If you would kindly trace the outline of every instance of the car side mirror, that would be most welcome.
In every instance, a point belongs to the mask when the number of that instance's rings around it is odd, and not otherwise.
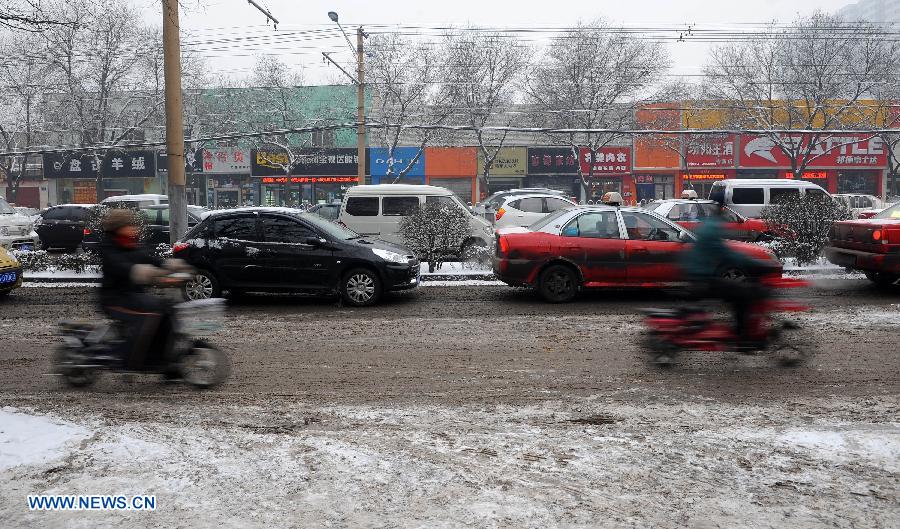
[[[318,237],[305,237],[302,242],[307,245],[312,246],[318,247],[319,246],[323,246],[327,241]]]
[[[678,237],[678,241],[684,243],[692,242],[692,239],[688,232],[684,231],[680,231]]]

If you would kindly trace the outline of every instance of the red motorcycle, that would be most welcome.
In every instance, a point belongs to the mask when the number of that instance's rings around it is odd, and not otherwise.
[[[642,346],[652,362],[661,366],[671,366],[680,354],[687,351],[736,352],[751,354],[761,352],[773,356],[779,364],[787,366],[798,365],[811,355],[813,346],[810,336],[795,322],[784,317],[779,314],[805,312],[810,308],[802,303],[776,298],[781,289],[798,288],[808,286],[808,282],[799,279],[764,277],[757,280],[762,288],[770,289],[771,296],[758,302],[751,311],[749,340],[755,345],[748,347],[746,338],[740,339],[735,333],[733,322],[713,317],[710,310],[700,307],[686,307],[671,309],[648,309],[644,311],[646,325],[650,331]]]

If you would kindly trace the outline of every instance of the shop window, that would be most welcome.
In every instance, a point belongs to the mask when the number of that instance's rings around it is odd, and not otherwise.
[[[418,197],[401,197],[384,197],[382,200],[382,214],[385,216],[407,216],[414,212],[419,206],[419,201]]]
[[[256,229],[256,216],[250,217],[234,217],[215,220],[215,236],[218,238],[225,238],[234,240],[249,241],[258,241],[259,239]]]
[[[837,183],[837,187],[838,193],[845,194],[860,194],[879,195],[877,187],[877,175],[870,172],[842,172],[838,174]]]
[[[798,199],[800,195],[800,191],[799,188],[770,188],[769,192],[770,196],[769,204],[776,204],[793,200]]]
[[[351,197],[347,199],[346,213],[352,216],[377,216],[379,211],[379,199],[376,197]]]
[[[764,188],[735,187],[732,191],[732,202],[735,204],[743,204],[760,205],[765,203],[764,192]]]
[[[317,237],[315,232],[300,222],[281,217],[262,217],[263,229],[263,234],[265,242],[288,243],[302,243],[307,237]]]

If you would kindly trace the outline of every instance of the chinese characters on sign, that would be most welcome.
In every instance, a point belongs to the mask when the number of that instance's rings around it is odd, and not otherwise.
[[[250,172],[250,161],[248,153],[243,150],[235,148],[219,148],[215,149],[203,149],[201,154],[202,164],[202,172],[209,174],[246,174]]]
[[[631,147],[607,146],[601,148],[594,152],[587,148],[580,148],[580,162],[582,173],[586,175],[618,175],[631,173]]]
[[[358,177],[353,177],[348,176],[344,177],[289,177],[265,177],[261,179],[261,183],[265,184],[286,183],[293,183],[297,184],[310,183],[354,183],[358,182]]]
[[[274,176],[284,176],[287,168],[291,169],[289,174],[298,176],[317,175],[329,175],[334,176],[357,175],[358,158],[356,149],[348,148],[307,148],[297,150],[292,158],[288,153],[261,149],[251,151],[251,175],[255,177]]]
[[[880,137],[863,134],[840,136],[836,135],[818,138],[815,144],[810,147],[806,166],[812,167],[870,167],[875,166],[884,167],[887,162],[887,152],[883,141]],[[812,138],[808,135],[780,136],[778,142],[767,136],[746,135],[741,137],[740,166],[745,167],[791,167],[790,158],[782,149],[782,145],[799,147],[800,153],[805,153]]]
[[[712,167],[733,168],[735,164],[734,148],[736,140],[734,135],[686,135],[685,160],[687,167]]]
[[[570,148],[564,148],[540,147],[538,148],[528,148],[527,152],[528,158],[528,174],[578,174],[577,158]]]
[[[102,169],[101,174],[107,178],[156,178],[155,152],[151,151],[110,151],[104,155],[96,156],[92,154],[70,153],[44,154],[44,168],[45,178],[93,179],[97,178],[98,168]]]

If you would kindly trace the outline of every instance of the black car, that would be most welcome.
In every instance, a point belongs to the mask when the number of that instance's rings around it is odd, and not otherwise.
[[[40,214],[40,219],[35,226],[35,230],[40,238],[41,248],[45,250],[59,248],[71,251],[75,250],[81,245],[85,232],[86,223],[90,215],[93,205],[74,204],[66,204],[49,208]]]
[[[142,242],[152,249],[161,244],[170,245],[169,204],[147,206],[138,210],[143,217],[144,224],[142,230]],[[102,216],[109,210],[105,206],[96,209],[87,221],[88,227],[84,231],[82,247],[85,251],[93,251],[97,249],[102,241],[103,234],[98,228],[102,222]],[[187,205],[188,230],[199,223],[202,217],[208,210],[200,206]]]
[[[244,208],[211,212],[179,242],[173,246],[174,257],[183,259],[199,270],[195,278],[185,286],[185,294],[188,299],[201,299],[221,296],[224,289],[233,295],[251,291],[339,293],[349,305],[368,306],[378,302],[384,292],[416,288],[419,283],[419,262],[407,249],[378,240],[371,240],[315,215],[284,208]]]

